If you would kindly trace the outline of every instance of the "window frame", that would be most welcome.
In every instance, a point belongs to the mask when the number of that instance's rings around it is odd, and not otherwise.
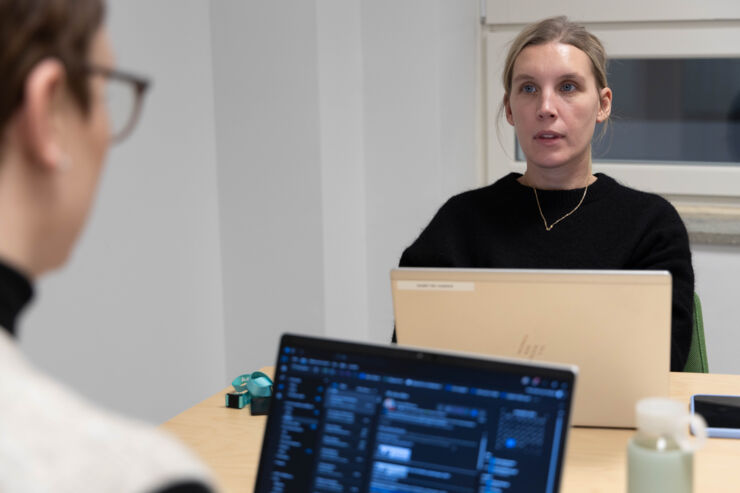
[[[620,22],[585,22],[586,27],[602,40],[610,58],[714,58],[725,57],[740,58],[740,19],[702,20]],[[629,186],[670,196],[729,197],[740,206],[740,162],[735,166],[706,164],[634,163],[618,163],[600,162],[593,165],[594,172],[603,172]],[[523,172],[526,164],[515,160],[514,129],[498,114],[504,91],[500,79],[507,50],[511,41],[524,25],[520,23],[491,23],[487,21],[484,30],[484,85],[486,93],[486,173],[488,181],[493,181],[512,171]]]

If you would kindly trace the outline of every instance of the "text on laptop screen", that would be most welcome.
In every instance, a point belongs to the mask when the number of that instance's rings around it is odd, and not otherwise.
[[[467,358],[447,358],[428,353],[392,349],[358,345],[315,347],[284,340],[276,370],[272,408],[266,431],[256,491],[373,492],[456,492],[460,491],[505,492],[557,491],[571,401],[572,373],[535,366],[525,366],[482,360],[481,366],[467,363]]]

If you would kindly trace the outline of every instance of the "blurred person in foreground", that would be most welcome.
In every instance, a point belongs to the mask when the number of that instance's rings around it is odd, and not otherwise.
[[[105,6],[102,0],[0,0],[0,492],[9,493],[22,491],[45,492],[208,492],[215,487],[207,468],[175,439],[152,427],[101,410],[34,368],[18,348],[15,318],[33,297],[33,283],[42,275],[63,265],[75,244],[90,209],[109,144],[126,136],[135,123],[147,81],[116,69],[104,22]],[[115,95],[128,96],[112,105],[106,101]],[[56,330],[65,330],[62,320]]]

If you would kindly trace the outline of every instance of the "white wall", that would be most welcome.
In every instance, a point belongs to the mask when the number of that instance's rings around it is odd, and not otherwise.
[[[109,28],[121,67],[152,76],[154,83],[146,101],[143,117],[133,137],[110,152],[95,210],[71,262],[64,270],[39,283],[36,302],[19,327],[23,348],[39,366],[96,401],[114,409],[155,422],[162,422],[225,386],[220,256],[210,39],[208,4],[197,0],[177,1],[115,0],[109,5]]]
[[[368,318],[367,253],[368,249],[366,221],[367,193],[365,181],[364,114],[364,78],[362,32],[362,8],[360,0],[318,0],[316,4],[316,18],[318,65],[318,88],[322,199],[325,336],[364,340],[368,338]]]
[[[403,249],[411,243],[431,219],[436,210],[452,194],[476,186],[476,74],[478,2],[474,0],[403,1],[383,0],[362,3],[362,39],[364,62],[365,181],[367,199],[368,279],[370,338],[375,341],[389,341],[393,323],[389,270],[397,264]]]
[[[403,248],[412,241],[447,195],[475,185],[475,74],[477,1],[356,1],[320,0],[313,2],[213,2],[212,10],[221,219],[227,359],[227,371],[234,375],[272,362],[279,332],[288,331],[365,340],[388,341],[393,327],[388,272],[396,264]]]
[[[286,331],[322,335],[324,322],[324,302],[321,174],[315,8],[315,2],[214,1],[213,2],[211,6],[219,168],[219,191],[227,371],[231,377],[273,363],[279,333]]]

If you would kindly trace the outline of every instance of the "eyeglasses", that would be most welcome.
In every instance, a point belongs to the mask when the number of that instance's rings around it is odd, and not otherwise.
[[[132,131],[137,123],[142,106],[144,96],[150,84],[148,79],[133,74],[95,65],[89,65],[85,68],[89,73],[106,77],[105,97],[109,115],[111,130],[111,142],[118,143],[125,139]]]

